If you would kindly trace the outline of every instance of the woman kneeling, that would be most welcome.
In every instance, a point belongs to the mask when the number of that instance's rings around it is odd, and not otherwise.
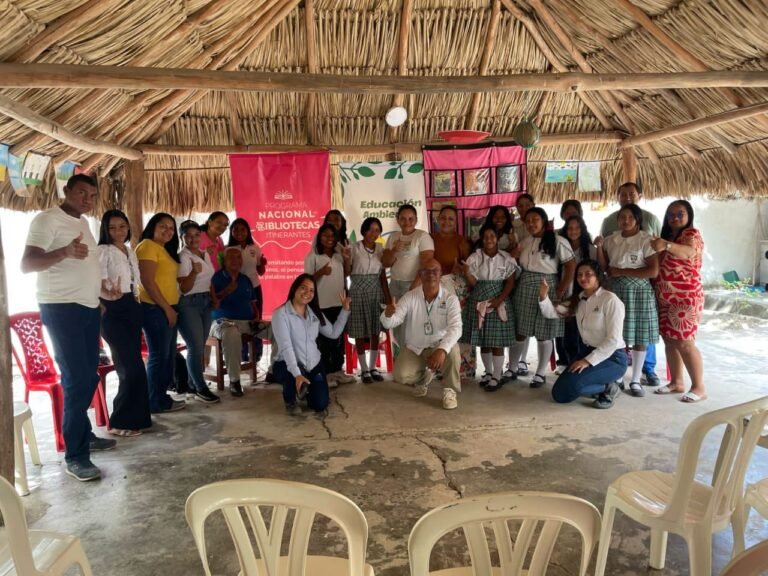
[[[566,371],[561,374],[555,383],[552,392],[553,399],[559,403],[569,403],[580,397],[596,397],[593,406],[600,409],[610,408],[621,390],[615,380],[622,378],[627,368],[627,355],[624,349],[625,343],[622,336],[625,310],[623,303],[616,295],[600,286],[600,268],[596,261],[588,259],[579,263],[576,269],[576,281],[582,292],[572,297],[570,309],[560,306],[556,309],[549,298],[546,281],[542,280],[539,292],[540,310],[546,318],[555,318],[575,313],[579,335],[585,346],[586,355],[572,362]]]
[[[334,323],[330,324],[320,310],[316,290],[316,282],[311,274],[302,274],[295,279],[290,288],[287,301],[273,312],[272,321],[272,330],[279,350],[273,368],[273,374],[276,380],[283,385],[283,397],[288,414],[295,415],[301,414],[301,409],[297,401],[306,400],[308,407],[317,412],[325,411],[329,402],[328,382],[321,361],[321,355],[316,342],[319,333],[329,339],[339,338],[346,324],[349,313],[351,300],[342,291],[340,298],[342,309]]]

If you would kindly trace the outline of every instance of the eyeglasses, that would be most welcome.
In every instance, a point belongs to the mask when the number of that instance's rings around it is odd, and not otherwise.
[[[682,220],[684,216],[688,213],[684,210],[679,210],[673,212],[671,211],[666,213],[667,220],[672,220],[675,218]]]
[[[440,274],[441,270],[439,269],[422,269],[421,271],[420,269],[420,274],[424,276],[436,276]]]

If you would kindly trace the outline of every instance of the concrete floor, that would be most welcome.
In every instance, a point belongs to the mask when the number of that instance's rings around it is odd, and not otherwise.
[[[699,339],[705,358],[710,399],[698,405],[686,405],[671,396],[621,397],[612,411],[596,411],[577,402],[567,406],[556,405],[549,399],[550,384],[539,390],[528,389],[527,378],[490,395],[471,382],[465,382],[458,411],[441,410],[439,385],[424,399],[412,399],[409,388],[390,382],[366,386],[358,384],[336,388],[330,413],[325,419],[309,414],[294,419],[284,415],[280,391],[275,385],[247,387],[245,398],[236,399],[224,394],[222,404],[208,407],[192,401],[185,411],[155,417],[153,430],[136,439],[120,439],[117,450],[93,456],[105,475],[101,482],[81,484],[63,475],[62,456],[54,452],[47,397],[36,393],[31,400],[45,465],[30,470],[32,494],[23,499],[31,527],[80,534],[95,573],[114,576],[202,574],[200,562],[184,517],[184,502],[193,489],[213,481],[246,477],[269,477],[314,483],[344,493],[361,507],[369,523],[368,559],[379,576],[407,575],[407,537],[415,521],[431,508],[465,496],[508,490],[541,490],[562,492],[584,497],[602,510],[607,485],[624,472],[646,468],[674,470],[678,439],[691,419],[704,412],[768,394],[768,361],[765,356],[768,321],[736,315],[708,313]],[[648,573],[648,531],[618,513],[606,573],[625,576]],[[207,526],[212,567],[216,574],[237,574],[236,562],[223,523],[219,517]],[[578,555],[573,535],[565,534],[549,574],[577,574]],[[681,538],[670,536],[665,575],[688,574],[687,548]],[[461,541],[456,536],[442,541],[433,553],[434,568],[456,565],[464,556]],[[311,550],[337,552],[345,550],[339,530],[323,525],[311,542]],[[729,531],[714,536],[714,574],[722,570],[732,550]],[[749,482],[768,476],[768,452],[757,450],[748,477]],[[768,538],[768,524],[753,513],[749,524],[748,543]],[[706,449],[707,467],[712,467],[713,448]],[[21,398],[21,385],[16,380],[16,397]],[[663,348],[659,374],[663,376]]]

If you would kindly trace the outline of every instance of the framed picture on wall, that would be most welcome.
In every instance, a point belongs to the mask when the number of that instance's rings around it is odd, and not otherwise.
[[[520,165],[512,165],[510,166],[498,166],[496,169],[496,193],[508,193],[519,192],[521,188],[520,169]]]
[[[447,197],[456,196],[456,184],[455,171],[433,171],[431,174],[431,195],[434,197]]]
[[[463,192],[464,196],[475,196],[488,194],[491,192],[490,179],[490,168],[481,168],[479,169],[469,169],[463,171]]]
[[[464,226],[463,235],[468,238],[473,242],[478,241],[480,231],[485,222],[485,216],[479,215],[466,215],[464,221]]]

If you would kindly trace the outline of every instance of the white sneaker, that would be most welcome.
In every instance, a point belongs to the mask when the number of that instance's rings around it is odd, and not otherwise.
[[[416,397],[425,397],[428,393],[429,386],[434,376],[433,372],[430,370],[425,370],[422,380],[414,385],[413,396]]]
[[[457,400],[456,393],[453,389],[449,388],[443,388],[443,408],[447,410],[452,410],[457,408],[458,404]]]
[[[333,374],[334,379],[340,384],[351,384],[356,382],[358,380],[354,376],[347,374],[343,371],[338,371]]]

